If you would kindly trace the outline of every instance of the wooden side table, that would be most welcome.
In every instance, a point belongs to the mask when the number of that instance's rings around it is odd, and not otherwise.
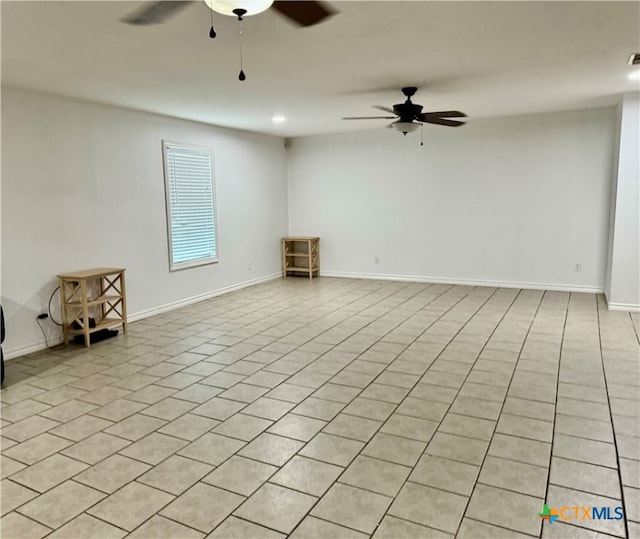
[[[307,274],[310,280],[314,275],[319,276],[320,261],[319,242],[320,237],[301,237],[288,237],[282,238],[282,262],[283,276],[299,274]]]
[[[84,334],[84,342],[86,347],[90,347],[90,334],[105,329],[121,325],[125,335],[127,331],[126,297],[124,269],[120,268],[95,268],[62,274],[58,275],[60,287],[61,301],[61,310],[64,340],[65,345],[69,343],[69,336]],[[90,322],[91,316],[96,322],[93,328]]]

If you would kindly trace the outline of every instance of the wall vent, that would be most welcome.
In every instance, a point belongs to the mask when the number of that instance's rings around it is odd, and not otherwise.
[[[631,54],[628,61],[628,65],[640,65],[640,53],[633,53],[635,54]]]

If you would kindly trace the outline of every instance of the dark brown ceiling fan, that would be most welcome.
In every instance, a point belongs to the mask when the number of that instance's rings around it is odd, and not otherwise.
[[[465,124],[465,122],[451,119],[452,118],[467,118],[466,114],[462,112],[453,110],[447,111],[422,112],[423,106],[412,102],[411,98],[417,91],[417,87],[404,87],[401,91],[407,98],[404,103],[396,104],[391,108],[380,106],[374,106],[378,109],[394,115],[392,116],[345,117],[344,120],[381,119],[390,119],[395,120],[390,126],[406,135],[406,133],[416,130],[422,123],[427,123],[452,127],[457,127]]]
[[[213,12],[228,16],[236,17],[240,23],[245,16],[254,15],[271,8],[299,27],[309,27],[320,23],[338,12],[326,3],[321,1],[301,0],[204,0],[204,2],[211,11],[211,25],[209,33],[209,37],[213,39],[217,36],[213,23]],[[195,0],[160,0],[146,3],[143,7],[122,19],[126,23],[139,26],[151,25],[163,23],[190,5],[196,3]],[[240,56],[240,69],[238,77],[240,81],[246,80],[242,59],[242,32],[239,28]]]
[[[268,0],[207,0],[207,4],[212,10],[225,15],[237,16],[239,18],[257,13],[266,9],[272,8],[287,19],[300,27],[307,27],[316,25],[338,12],[325,2],[306,0],[301,1],[293,0],[277,0],[272,2]],[[134,25],[147,25],[163,23],[190,5],[197,2],[194,0],[164,0],[149,2],[144,6],[123,19],[126,23]]]

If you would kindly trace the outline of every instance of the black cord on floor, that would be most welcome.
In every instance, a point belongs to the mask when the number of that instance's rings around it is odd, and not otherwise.
[[[41,323],[40,319],[36,318],[37,323],[41,330],[45,339],[45,341],[47,348],[50,348],[47,337],[46,333]]]
[[[49,299],[48,306],[48,312],[49,318],[52,322],[58,326],[62,326],[63,324],[56,321],[53,317],[51,311],[51,303],[55,294],[59,289],[60,291],[60,286],[58,286],[52,293]]]

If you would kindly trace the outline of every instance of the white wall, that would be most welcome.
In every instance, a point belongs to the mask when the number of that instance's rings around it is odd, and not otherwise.
[[[43,346],[44,341],[35,321],[56,285],[57,273],[99,266],[125,267],[130,316],[260,278],[280,273],[279,239],[287,230],[286,156],[282,139],[236,131],[160,116],[11,89],[2,88],[2,299],[8,330],[4,356],[11,357]],[[168,261],[161,140],[213,146],[215,156],[214,167],[217,191],[219,263],[170,273]],[[50,322],[45,321],[54,338],[59,335]]]
[[[615,125],[615,108],[590,110],[477,121],[456,129],[433,126],[424,127],[425,146],[419,147],[420,132],[403,136],[394,131],[381,128],[338,135],[297,138],[292,141],[288,160],[290,234],[321,236],[321,274],[377,275],[450,282],[498,283],[504,285],[585,290],[604,290],[611,172]],[[581,264],[582,272],[574,272],[574,264]],[[380,265],[373,264],[376,256],[380,256]]]
[[[628,310],[640,310],[640,92],[624,94],[619,110],[619,136],[615,154],[610,226],[610,240],[606,288],[607,299],[610,308]]]

